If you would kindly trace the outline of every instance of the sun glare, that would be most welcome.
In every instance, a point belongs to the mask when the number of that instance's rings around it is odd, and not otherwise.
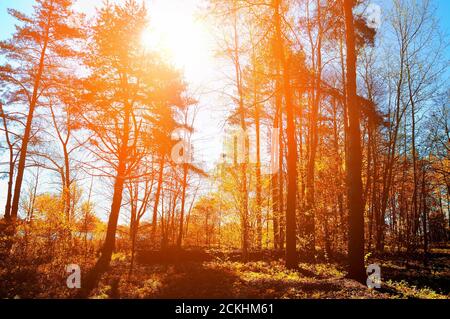
[[[195,17],[193,12],[186,12],[168,7],[156,7],[152,12],[150,26],[142,35],[142,40],[144,47],[161,52],[177,67],[183,69],[186,77],[191,79],[198,80],[207,70],[209,62],[211,58],[211,42],[205,25]]]

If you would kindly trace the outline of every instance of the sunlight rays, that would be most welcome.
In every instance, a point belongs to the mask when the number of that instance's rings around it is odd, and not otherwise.
[[[211,64],[211,47],[212,41],[204,23],[195,17],[193,8],[178,2],[179,6],[175,7],[176,3],[156,2],[152,6],[150,17],[150,26],[142,33],[142,44],[146,49],[159,51],[170,61],[177,67],[182,69],[185,73],[186,77],[190,79],[199,80]]]

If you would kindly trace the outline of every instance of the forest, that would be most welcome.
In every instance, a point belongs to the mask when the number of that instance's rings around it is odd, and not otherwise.
[[[92,298],[97,299],[140,298],[397,299],[448,299],[450,295],[450,38],[440,11],[443,0],[165,0],[171,10],[158,10],[158,1],[134,0],[113,1],[29,0],[6,2],[0,6],[0,106],[0,299]],[[182,5],[194,7],[191,15]]]

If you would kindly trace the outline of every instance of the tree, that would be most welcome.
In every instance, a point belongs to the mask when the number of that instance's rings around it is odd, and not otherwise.
[[[122,5],[107,4],[100,10],[89,45],[90,54],[85,57],[86,64],[90,70],[89,77],[84,80],[83,105],[78,110],[78,114],[82,116],[85,127],[93,133],[89,148],[99,161],[106,163],[106,167],[95,167],[103,174],[112,178],[114,183],[112,200],[106,235],[99,259],[87,276],[86,284],[81,293],[86,296],[96,285],[100,276],[108,268],[115,245],[116,234],[124,189],[126,182],[139,176],[133,176],[134,169],[148,153],[150,143],[154,134],[152,124],[174,128],[173,107],[184,107],[183,101],[180,97],[184,87],[178,73],[165,64],[159,56],[145,51],[142,45],[141,36],[147,25],[147,11],[145,5],[130,0]]]
[[[41,166],[58,174],[61,182],[61,197],[67,222],[74,222],[74,214],[76,183],[76,174],[81,167],[80,163],[75,161],[76,157],[82,154],[80,150],[86,142],[87,138],[80,136],[76,136],[76,132],[82,128],[73,111],[77,106],[79,102],[76,97],[80,87],[76,87],[77,83],[75,79],[67,78],[61,75],[59,83],[51,91],[47,93],[47,99],[45,117],[49,121],[44,121],[43,128],[38,136],[41,140],[54,139],[58,148],[52,148],[53,144],[45,146],[41,145],[31,148],[29,152],[31,159],[37,166]]]
[[[280,8],[283,3],[279,0],[274,0],[273,4],[274,12],[274,20],[276,36],[275,40],[278,46],[278,51],[277,55],[279,59],[282,70],[283,86],[282,85],[285,104],[286,115],[287,153],[287,175],[288,179],[287,192],[286,223],[286,266],[289,268],[298,268],[296,241],[296,225],[297,193],[297,146],[295,136],[294,106],[292,102],[290,78],[289,77],[289,63],[285,56],[282,33],[281,32],[281,17]]]
[[[73,0],[38,0],[33,14],[29,16],[15,10],[9,10],[10,14],[19,21],[22,25],[16,27],[16,32],[10,40],[0,42],[0,52],[10,64],[3,65],[0,69],[0,78],[14,88],[17,95],[27,107],[27,116],[25,128],[23,133],[12,202],[10,213],[4,217],[12,222],[13,231],[19,208],[19,203],[25,168],[28,146],[31,134],[35,110],[44,95],[46,90],[54,84],[53,71],[59,67],[60,58],[72,57],[75,53],[69,42],[80,37],[79,29],[72,24],[77,18],[71,8]]]
[[[129,196],[130,212],[130,229],[129,231],[131,243],[131,258],[130,262],[129,275],[132,275],[135,260],[136,242],[137,237],[141,219],[147,211],[147,208],[150,202],[150,196],[151,196],[154,183],[154,175],[150,176],[146,176],[143,181],[141,180],[129,180],[127,183],[128,192]],[[139,164],[139,170],[145,171],[149,171],[145,165]]]
[[[5,173],[7,174],[8,182],[5,207],[4,214],[4,218],[8,219],[10,215],[11,205],[13,190],[14,174],[16,161],[19,154],[21,154],[17,150],[17,143],[20,142],[20,136],[14,132],[12,126],[16,126],[16,116],[10,114],[6,114],[4,107],[0,100],[0,116],[2,120],[3,126],[1,130],[4,132],[5,140],[7,146],[8,156],[8,169]]]
[[[346,65],[347,71],[346,76],[348,124],[348,140],[347,171],[347,195],[349,214],[349,227],[348,260],[349,266],[348,273],[348,277],[364,283],[366,276],[364,264],[364,211],[362,195],[362,182],[361,178],[362,160],[360,125],[360,110],[357,99],[356,64],[357,60],[353,12],[354,0],[344,0],[344,9],[346,33],[346,44],[347,52]]]

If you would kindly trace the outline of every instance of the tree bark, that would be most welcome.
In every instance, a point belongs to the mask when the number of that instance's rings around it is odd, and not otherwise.
[[[181,249],[183,233],[184,220],[185,206],[186,192],[187,184],[188,166],[185,162],[183,165],[183,181],[181,199],[180,223],[179,227],[179,231],[177,241],[177,247]]]
[[[278,48],[278,54],[283,71],[283,90],[285,99],[286,111],[287,133],[287,149],[288,153],[287,160],[287,170],[288,178],[287,197],[286,220],[286,268],[297,269],[298,265],[296,243],[296,208],[297,186],[297,148],[295,138],[295,128],[294,109],[292,101],[290,80],[288,64],[285,58],[281,30],[281,18],[280,14],[281,0],[274,0],[274,17],[276,37],[276,41]]]
[[[49,41],[50,24],[51,24],[54,6],[51,4],[45,32],[43,38],[43,42],[38,68],[34,82],[32,96],[29,107],[25,129],[22,139],[22,142],[17,170],[17,174],[14,186],[14,193],[10,215],[12,230],[13,234],[15,231],[15,223],[18,214],[21,191],[25,168],[28,145],[31,134],[32,125],[35,109],[38,101],[39,93],[39,89],[41,85],[41,80],[44,70],[46,54]]]
[[[363,208],[361,171],[362,167],[362,156],[360,136],[360,109],[357,103],[356,64],[357,60],[356,49],[353,10],[354,0],[344,0],[344,9],[346,32],[347,60],[347,101],[349,125],[348,130],[347,182],[349,217],[348,263],[349,262],[348,277],[364,283],[366,276],[364,264],[364,212]]]
[[[155,239],[157,224],[157,217],[158,207],[160,199],[162,185],[163,179],[164,166],[165,162],[164,156],[165,155],[161,154],[160,165],[159,173],[155,198],[153,209],[152,220],[152,225],[151,236],[153,240]]]
[[[234,43],[233,54],[237,89],[238,93],[238,109],[241,129],[244,135],[244,159],[243,163],[240,163],[241,181],[241,217],[242,239],[241,246],[242,244],[242,249],[243,259],[246,260],[248,255],[249,243],[249,234],[248,205],[247,175],[247,170],[249,158],[248,157],[248,146],[247,127],[245,119],[244,96],[240,62],[239,49],[239,39],[237,21],[238,8],[237,5],[236,0],[233,1],[234,20],[233,28],[234,32]]]

